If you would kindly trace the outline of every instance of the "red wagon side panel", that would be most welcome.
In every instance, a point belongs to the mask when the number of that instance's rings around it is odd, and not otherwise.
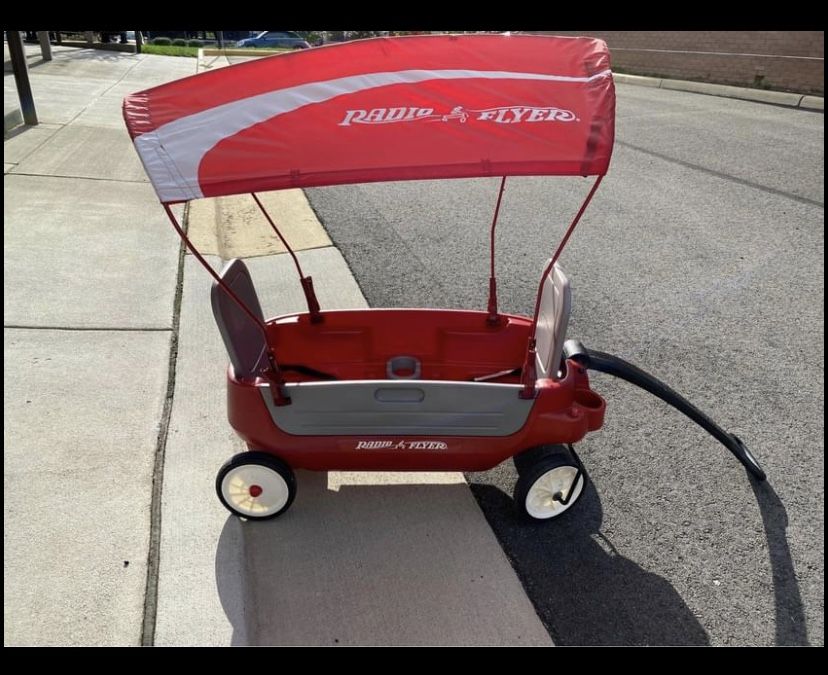
[[[591,390],[586,372],[571,360],[568,364],[569,374],[564,381],[541,380],[538,384],[538,394],[526,423],[517,433],[507,436],[402,436],[398,435],[302,436],[285,433],[275,425],[265,404],[259,387],[252,382],[241,382],[234,377],[231,368],[228,374],[228,416],[231,424],[239,435],[251,448],[271,453],[286,461],[292,467],[312,470],[419,471],[476,471],[489,469],[521,451],[544,444],[579,442],[588,432],[598,430],[603,424],[606,404],[602,397]]]

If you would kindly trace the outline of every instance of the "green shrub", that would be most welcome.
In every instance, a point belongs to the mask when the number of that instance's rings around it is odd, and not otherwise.
[[[151,39],[151,44],[155,45],[164,46],[170,46],[172,43],[171,39],[167,37],[159,37]]]
[[[188,45],[188,41],[184,39],[174,39],[172,42],[172,46],[183,47],[189,46]]]
[[[194,47],[198,48],[204,46],[204,41],[197,39],[192,39],[187,41],[187,46],[190,47]]]
[[[143,47],[142,52],[148,54],[182,57],[196,57],[198,52],[198,48],[192,47],[183,47],[160,45],[148,44]]]

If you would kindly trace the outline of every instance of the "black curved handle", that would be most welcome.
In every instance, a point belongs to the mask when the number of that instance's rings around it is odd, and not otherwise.
[[[708,416],[664,383],[636,366],[616,356],[586,348],[579,340],[568,340],[564,345],[563,353],[566,359],[572,359],[587,369],[605,373],[624,380],[649,392],[681,412],[699,425],[725,446],[740,462],[754,478],[761,482],[766,480],[766,474],[754,456],[737,436],[727,432],[718,425]]]

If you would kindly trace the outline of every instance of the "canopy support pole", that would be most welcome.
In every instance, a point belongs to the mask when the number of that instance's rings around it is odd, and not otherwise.
[[[519,395],[521,399],[530,399],[535,397],[535,383],[537,378],[536,361],[536,332],[543,286],[548,275],[555,265],[574,230],[592,199],[604,176],[599,175],[564,235],[550,261],[543,272],[538,289],[531,328],[525,360],[523,365],[521,383],[523,387]]]
[[[498,312],[496,275],[495,270],[495,230],[505,186],[506,176],[503,176],[501,182],[491,227],[490,236],[490,271],[487,324],[491,326],[497,326],[500,322],[500,318]]]
[[[315,294],[311,276],[304,275],[297,257],[285,238],[277,227],[272,219],[255,193],[251,193],[251,195],[273,230],[291,256],[297,270],[308,307],[311,323],[321,323],[323,320],[320,310],[320,306]]]
[[[204,258],[191,242],[167,203],[162,203],[167,215],[179,236],[186,246],[198,261],[214,279],[222,289],[254,323],[262,332],[267,349],[267,354],[269,369],[263,376],[269,381],[271,394],[275,405],[280,406],[291,404],[290,398],[283,393],[282,388],[285,383],[283,375],[278,366],[275,354],[268,339],[266,324],[252,311],[224,281],[221,277]]]

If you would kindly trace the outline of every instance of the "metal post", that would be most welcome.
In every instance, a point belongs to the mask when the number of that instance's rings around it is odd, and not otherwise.
[[[48,61],[52,60],[51,48],[48,31],[38,31],[37,33],[41,48],[42,58],[44,61]]]
[[[497,222],[503,194],[505,187],[506,176],[503,176],[499,191],[490,232],[490,273],[488,306],[488,313],[487,324],[495,326],[500,324],[497,306],[497,287],[495,269],[495,229]]]
[[[38,120],[28,74],[26,58],[24,48],[19,31],[7,31],[7,40],[16,84],[22,112],[25,124],[33,126],[38,124]]]
[[[217,41],[217,45],[219,49],[223,49],[224,48],[224,44],[223,31],[217,31],[216,34]]]
[[[136,30],[135,34],[136,54],[141,54],[142,52],[143,40],[141,32]]]
[[[84,35],[86,43],[90,45],[94,44],[95,37],[94,35],[94,31],[84,31]]]

